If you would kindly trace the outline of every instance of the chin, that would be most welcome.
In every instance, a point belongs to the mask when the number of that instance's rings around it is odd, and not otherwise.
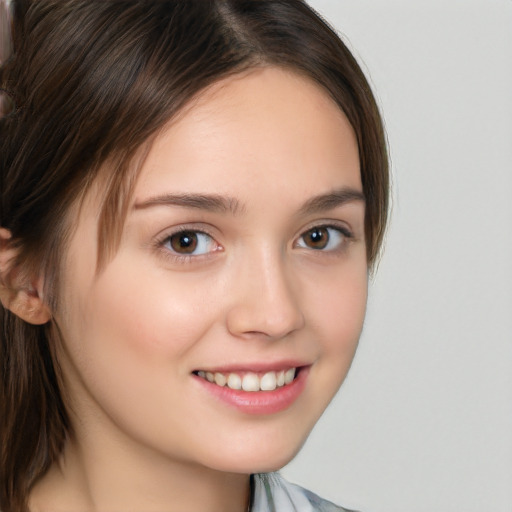
[[[221,471],[246,474],[271,472],[279,470],[290,462],[297,454],[305,442],[307,435],[305,435],[292,444],[289,437],[285,442],[282,439],[269,442],[261,438],[256,442],[252,441],[245,446],[237,447],[231,446],[216,454],[207,461],[207,465]]]

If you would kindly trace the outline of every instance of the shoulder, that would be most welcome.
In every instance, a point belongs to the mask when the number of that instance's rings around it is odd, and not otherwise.
[[[352,512],[336,505],[297,485],[289,483],[278,473],[263,473],[253,475],[253,497],[252,501],[251,512]]]

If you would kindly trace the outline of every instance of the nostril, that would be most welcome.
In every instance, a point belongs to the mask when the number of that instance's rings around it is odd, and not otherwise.
[[[228,331],[237,337],[249,339],[270,339],[275,340],[284,338],[304,327],[305,319],[300,293],[296,293],[295,287],[296,279],[288,274],[288,270],[279,257],[264,253],[257,261],[253,261],[251,273],[243,272],[236,275],[237,280],[232,289],[238,291],[229,298],[226,313],[226,320]]]

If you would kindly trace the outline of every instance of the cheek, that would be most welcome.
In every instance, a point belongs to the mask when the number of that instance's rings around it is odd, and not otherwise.
[[[314,369],[319,389],[331,390],[327,393],[333,395],[342,383],[352,362],[362,330],[366,311],[368,279],[365,260],[361,260],[359,263],[341,268],[339,272],[317,279],[315,285],[310,287],[308,295],[308,304],[309,324],[314,336],[319,336],[316,340],[322,355],[318,365]]]
[[[352,264],[341,267],[338,272],[331,272],[324,275],[317,275],[315,280],[310,280],[307,293],[308,301],[307,309],[310,319],[311,326],[317,331],[322,333],[322,344],[330,350],[341,351],[355,349],[363,324],[366,310],[368,281],[367,274],[367,268],[365,260],[361,259]]]
[[[123,265],[122,261],[110,266],[110,271],[96,282],[89,299],[86,315],[90,317],[90,325],[94,326],[98,337],[104,338],[104,343],[111,344],[117,349],[131,352],[139,358],[160,361],[164,358],[177,357],[187,352],[202,336],[209,326],[210,308],[206,307],[201,299],[203,292],[200,286],[193,286],[184,279],[176,278],[164,272],[146,270],[134,275],[133,268],[139,268],[133,265]],[[131,274],[123,271],[123,266],[132,269]]]
[[[145,265],[143,261],[134,261],[121,255],[113,260],[98,278],[90,277],[79,282],[77,274],[74,284],[64,296],[67,305],[62,332],[65,343],[65,350],[70,363],[66,366],[73,383],[81,383],[96,399],[118,404],[123,394],[129,400],[140,394],[143,402],[154,389],[168,389],[168,378],[185,376],[191,370],[185,364],[188,351],[192,350],[210,327],[215,315],[211,306],[204,304],[204,289],[197,283],[192,284],[184,279]],[[83,391],[77,390],[75,396],[83,396]]]
[[[327,337],[330,347],[334,350],[354,350],[360,336],[363,325],[366,310],[367,296],[367,283],[366,276],[361,276],[361,279],[349,283],[345,282],[341,285],[339,290],[332,290],[330,299],[324,303],[323,313],[325,320],[325,329],[329,330],[331,335]]]
[[[69,399],[80,418],[93,417],[98,405],[118,425],[133,435],[149,440],[169,438],[168,430],[184,435],[178,416],[171,413],[174,408],[186,408],[182,398],[187,392],[186,386],[190,372],[189,355],[211,327],[216,314],[212,306],[204,303],[205,289],[197,283],[166,272],[141,267],[142,261],[131,261],[121,256],[112,261],[101,275],[87,286],[82,283],[71,293],[65,293],[68,305],[63,332],[65,351],[62,366],[69,392]]]

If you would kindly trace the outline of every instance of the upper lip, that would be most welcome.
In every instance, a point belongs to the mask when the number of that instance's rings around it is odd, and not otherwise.
[[[248,372],[266,373],[265,372],[286,370],[292,368],[298,368],[312,365],[308,362],[293,360],[282,360],[284,361],[272,362],[247,362],[211,367],[208,366],[197,368],[193,371],[205,371],[213,373],[225,373]]]

